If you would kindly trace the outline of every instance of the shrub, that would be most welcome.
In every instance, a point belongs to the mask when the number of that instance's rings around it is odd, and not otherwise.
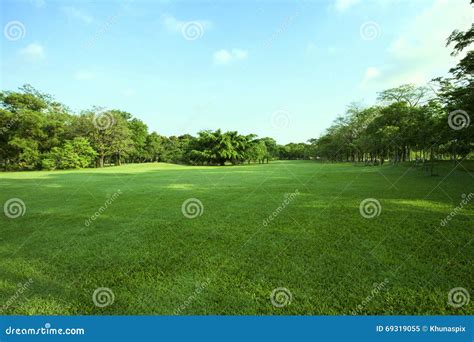
[[[45,155],[42,161],[42,167],[45,169],[67,169],[82,168],[90,166],[94,160],[97,154],[90,145],[89,141],[85,138],[76,138],[73,140],[67,140],[62,147],[53,147],[50,152]]]

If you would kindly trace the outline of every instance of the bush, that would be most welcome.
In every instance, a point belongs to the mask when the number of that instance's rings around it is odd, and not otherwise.
[[[52,170],[56,168],[56,164],[55,160],[52,159],[48,157],[44,157],[46,158],[42,159],[42,169],[48,170]]]
[[[85,138],[76,138],[73,140],[67,140],[61,148],[57,147],[52,148],[50,152],[45,155],[42,161],[42,167],[49,170],[56,169],[69,169],[82,168],[90,166],[97,154],[90,145],[89,141]]]

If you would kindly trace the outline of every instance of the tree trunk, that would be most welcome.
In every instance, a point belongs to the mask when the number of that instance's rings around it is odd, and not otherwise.
[[[104,163],[105,155],[100,155],[99,158],[98,163],[98,167],[100,168],[104,167]]]
[[[431,146],[430,155],[430,176],[433,176],[434,174],[434,150]]]

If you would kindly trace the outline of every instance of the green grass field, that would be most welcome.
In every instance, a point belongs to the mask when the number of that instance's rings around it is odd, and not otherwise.
[[[0,235],[0,305],[4,305],[2,314],[185,314],[268,314],[272,315],[303,314],[473,314],[473,300],[458,309],[448,304],[448,293],[452,288],[462,287],[474,295],[474,278],[472,270],[474,204],[470,203],[460,209],[444,227],[439,223],[461,203],[462,195],[474,192],[472,165],[446,164],[438,169],[438,177],[426,177],[421,169],[405,166],[364,167],[347,164],[321,164],[308,161],[281,161],[263,165],[212,167],[193,167],[163,164],[147,164],[73,171],[0,173],[1,204],[14,197],[25,202],[26,212],[18,218],[10,218],[2,213]],[[367,219],[360,214],[359,205],[366,198],[376,198],[382,207],[377,216]],[[182,203],[191,198],[199,199],[203,206],[202,215],[191,219],[182,214]],[[113,303],[104,307],[94,305],[93,292],[100,287],[108,288],[115,294]],[[271,295],[275,288],[285,288],[287,299],[277,295],[277,306],[272,304]],[[93,220],[89,219],[104,206],[107,199],[111,199],[105,210]],[[19,294],[19,284],[24,284],[29,278],[32,282]]]

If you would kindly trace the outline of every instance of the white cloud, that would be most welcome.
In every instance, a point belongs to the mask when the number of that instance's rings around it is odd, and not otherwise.
[[[436,0],[431,8],[427,9],[415,18],[410,26],[398,37],[393,41],[388,50],[391,54],[400,59],[407,59],[431,61],[444,62],[449,62],[450,49],[445,47],[445,43],[447,38],[454,29],[460,29],[464,30],[469,28],[473,19],[472,15],[467,15],[472,9],[468,3],[463,1],[458,1]]]
[[[336,0],[335,7],[335,9],[339,12],[344,12],[353,6],[360,2],[360,0]]]
[[[380,70],[378,68],[374,67],[368,67],[366,70],[363,81],[364,84],[370,81],[371,80],[378,78],[381,74]]]
[[[168,31],[173,32],[181,32],[182,29],[185,24],[189,22],[190,21],[179,20],[173,16],[169,14],[166,14],[162,15],[161,20],[164,26]],[[204,30],[210,29],[213,27],[213,23],[211,21],[205,20],[192,20],[192,21],[200,24]]]
[[[87,80],[91,80],[95,78],[95,73],[91,71],[83,70],[78,70],[80,71],[76,71],[74,75],[74,79],[81,81]]]
[[[248,51],[240,49],[233,49],[229,51],[225,49],[223,49],[216,51],[213,55],[213,59],[215,64],[222,65],[228,64],[235,61],[247,59],[248,55]]]
[[[84,11],[72,6],[62,6],[62,11],[68,16],[79,20],[87,24],[89,24],[93,22],[93,17]]]
[[[213,56],[215,64],[225,64],[229,63],[232,59],[232,54],[226,50],[225,49],[221,49],[223,50],[216,51]]]
[[[458,29],[465,31],[471,26],[473,17],[471,7],[467,1],[434,0],[431,6],[423,11],[412,20],[409,25],[404,27],[397,37],[392,41],[387,50],[390,58],[389,64],[383,70],[383,76],[373,77],[368,79],[364,78],[361,83],[372,81],[377,87],[391,87],[406,83],[425,84],[435,77],[447,73],[449,69],[455,65],[462,55],[453,58],[450,54],[453,48],[445,46],[447,38],[453,30]]]
[[[45,52],[43,46],[37,43],[31,43],[24,48],[20,50],[20,54],[26,61],[31,62],[36,62],[44,59],[45,57]]]
[[[179,21],[175,18],[175,17],[168,14],[166,14],[162,16],[162,20],[163,24],[167,30],[172,31],[179,31],[184,23],[185,22]]]

